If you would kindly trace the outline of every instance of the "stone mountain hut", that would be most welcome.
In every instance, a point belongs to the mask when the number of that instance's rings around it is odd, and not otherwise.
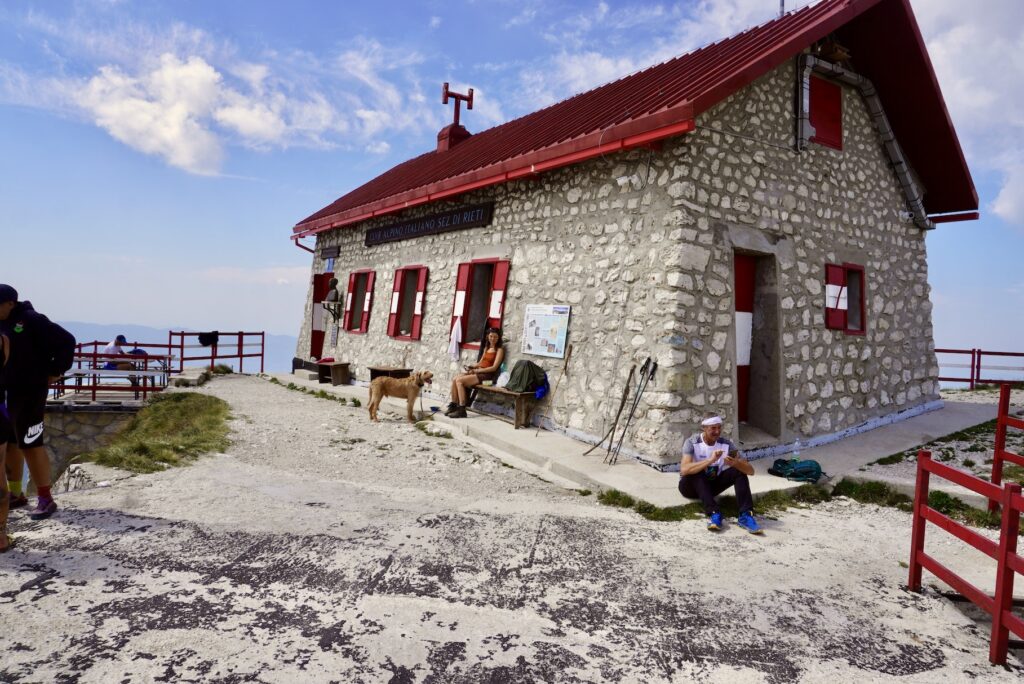
[[[312,280],[296,354],[299,367],[326,356],[349,362],[356,381],[367,381],[367,366],[388,365],[433,370],[439,395],[464,363],[472,362],[485,324],[502,326],[510,361],[528,358],[546,369],[553,384],[562,370],[567,344],[574,348],[552,406],[541,404],[546,426],[595,443],[611,424],[631,367],[650,357],[659,364],[632,421],[623,450],[658,468],[677,463],[682,442],[708,410],[722,413],[729,433],[757,455],[783,452],[797,437],[816,444],[940,407],[924,238],[939,223],[977,219],[978,196],[908,0],[827,0],[475,135],[458,122],[459,105],[469,96],[443,92],[456,100],[456,121],[440,132],[435,149],[400,164],[297,223],[291,239],[313,253]],[[337,319],[323,308],[330,278],[338,278],[341,304]],[[448,353],[454,330],[460,334],[458,362]]]

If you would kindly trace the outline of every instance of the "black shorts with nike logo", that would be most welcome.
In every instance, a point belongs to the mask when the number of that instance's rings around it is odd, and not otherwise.
[[[44,445],[44,427],[45,407],[48,388],[44,386],[41,390],[15,393],[9,391],[7,395],[7,407],[13,434],[7,435],[7,443],[16,443],[21,449],[41,447]]]

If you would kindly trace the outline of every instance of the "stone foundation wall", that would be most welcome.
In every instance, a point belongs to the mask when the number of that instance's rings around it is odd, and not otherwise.
[[[482,201],[495,200],[493,225],[366,248],[364,230],[395,221],[392,216],[321,234],[317,246],[339,245],[336,274],[344,288],[349,270],[373,267],[377,274],[369,331],[365,336],[340,332],[337,346],[323,353],[350,362],[356,379],[366,380],[366,365],[392,364],[434,371],[434,393],[445,395],[452,376],[476,354],[465,350],[457,363],[446,356],[457,263],[494,256],[512,260],[503,324],[511,359],[528,358],[546,368],[553,384],[564,362],[519,352],[526,304],[571,304],[570,341],[575,351],[552,407],[540,410],[575,434],[601,436],[613,418],[631,365],[651,355],[660,366],[638,410],[625,445],[655,463],[678,461],[680,444],[707,410],[723,413],[730,434],[736,427],[733,255],[738,250],[766,257],[774,270],[761,305],[776,318],[774,346],[780,372],[768,394],[777,400],[778,439],[834,432],[938,398],[923,233],[898,217],[906,204],[859,95],[844,88],[844,151],[816,147],[800,155],[793,151],[793,66],[788,63],[699,117],[696,132],[667,141],[659,151],[637,150],[608,156],[540,176],[470,193],[453,202],[440,202],[408,212],[409,217]],[[824,263],[861,263],[866,269],[866,334],[857,337],[824,328]],[[385,335],[393,271],[416,263],[430,267],[420,342],[397,341]],[[309,358],[311,291],[296,356]],[[314,273],[323,271],[322,260],[314,258]]]
[[[137,408],[108,406],[101,407],[66,405],[48,406],[45,416],[45,427],[46,445],[51,465],[51,481],[56,482],[74,457],[108,445],[119,432],[124,429],[137,412]]]

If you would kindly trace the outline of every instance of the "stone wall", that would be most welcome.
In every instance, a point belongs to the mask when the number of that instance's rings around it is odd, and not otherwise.
[[[138,408],[117,406],[73,405],[56,404],[47,406],[45,417],[45,427],[46,445],[51,465],[51,481],[56,482],[74,457],[108,445],[119,432],[124,429],[137,412]]]
[[[367,380],[366,366],[385,363],[434,370],[436,394],[446,393],[451,377],[475,352],[464,351],[458,363],[446,357],[457,263],[476,258],[499,257],[512,259],[504,325],[512,360],[523,357],[519,350],[525,304],[572,304],[569,340],[575,352],[549,413],[556,424],[575,434],[597,437],[610,425],[631,365],[650,355],[660,364],[625,444],[657,465],[678,461],[680,443],[707,410],[722,412],[731,433],[736,427],[733,255],[736,250],[765,256],[772,269],[761,305],[772,315],[779,374],[766,395],[777,400],[778,440],[834,432],[938,398],[924,238],[918,229],[898,217],[906,204],[860,97],[844,88],[844,151],[815,147],[801,155],[793,151],[793,64],[786,64],[699,117],[696,132],[667,141],[659,151],[637,150],[608,156],[540,176],[470,193],[453,202],[439,202],[407,213],[410,217],[481,201],[496,201],[492,226],[365,248],[364,230],[395,221],[391,216],[319,235],[318,246],[339,245],[336,273],[344,288],[349,270],[375,268],[377,279],[368,334],[339,333],[338,347],[323,352],[351,362],[356,379]],[[866,267],[866,335],[851,335],[824,329],[824,263],[854,262]],[[421,342],[396,341],[385,335],[394,268],[421,263],[430,268]],[[296,355],[308,359],[311,293]],[[546,369],[554,383],[563,361],[528,356]],[[324,265],[314,258],[314,273]]]

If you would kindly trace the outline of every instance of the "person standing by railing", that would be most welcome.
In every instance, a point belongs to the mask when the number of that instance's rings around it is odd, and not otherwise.
[[[8,456],[19,473],[23,461],[27,463],[31,477],[38,491],[37,505],[30,515],[35,520],[47,518],[58,509],[52,497],[50,464],[44,445],[44,418],[46,397],[50,385],[60,379],[73,363],[76,342],[74,336],[35,310],[29,302],[18,301],[18,292],[10,285],[0,284],[0,332],[9,338],[10,352],[7,370],[7,405],[14,431],[13,440],[8,440]]]

